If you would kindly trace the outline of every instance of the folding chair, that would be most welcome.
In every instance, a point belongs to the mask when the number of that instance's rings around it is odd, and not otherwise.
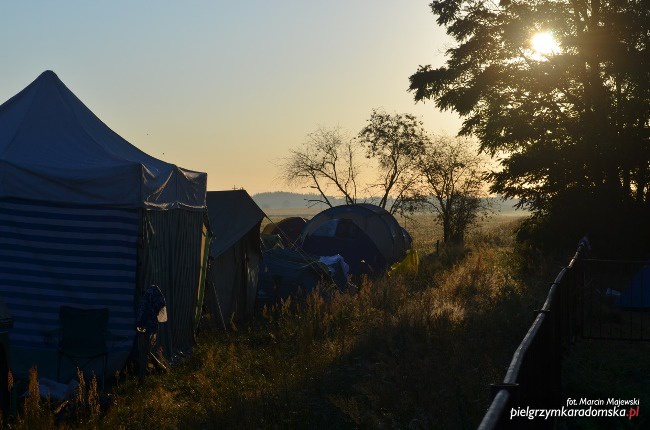
[[[59,317],[58,342],[56,346],[58,351],[57,374],[57,381],[60,380],[61,363],[62,357],[65,357],[81,370],[97,359],[102,357],[102,389],[104,389],[105,379],[109,349],[107,345],[107,340],[111,336],[108,330],[109,308],[93,309],[83,309],[67,306],[60,306]]]

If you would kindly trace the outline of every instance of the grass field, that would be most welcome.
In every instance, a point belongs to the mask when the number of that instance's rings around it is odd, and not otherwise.
[[[501,381],[514,351],[532,320],[531,310],[539,306],[547,292],[550,273],[544,260],[528,257],[515,245],[513,231],[516,221],[508,216],[486,221],[470,235],[466,247],[434,250],[440,234],[428,216],[406,223],[422,258],[419,274],[364,282],[357,293],[336,294],[328,303],[315,293],[297,307],[287,303],[227,332],[201,333],[193,355],[169,373],[149,376],[142,385],[131,375],[114,387],[110,396],[97,396],[91,384],[68,406],[66,414],[53,414],[54,405],[30,400],[10,428],[108,428],[112,429],[237,428],[247,429],[322,428],[354,428],[469,429],[477,426],[489,402],[489,383]]]

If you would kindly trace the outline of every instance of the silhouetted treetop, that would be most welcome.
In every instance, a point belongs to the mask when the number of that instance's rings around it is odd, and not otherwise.
[[[456,43],[446,51],[447,62],[443,67],[422,66],[410,77],[410,88],[417,101],[433,100],[440,109],[457,111],[464,119],[459,135],[475,135],[479,140],[481,150],[497,158],[501,166],[490,174],[493,192],[520,199],[520,204],[532,210],[537,220],[555,219],[561,224],[568,217],[587,217],[597,207],[609,207],[611,217],[639,218],[650,212],[650,57],[650,5],[648,1],[534,1],[524,0],[502,1],[480,1],[444,0],[430,3],[433,12]],[[544,33],[557,44],[544,47],[532,45],[533,36]],[[603,229],[591,216],[589,229]]]

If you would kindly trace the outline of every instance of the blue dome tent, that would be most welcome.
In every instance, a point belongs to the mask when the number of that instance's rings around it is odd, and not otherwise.
[[[366,274],[371,275],[385,273],[393,264],[403,260],[410,246],[410,238],[391,214],[383,208],[369,204],[355,204],[332,207],[314,216],[303,228],[300,238],[302,249],[308,253],[321,256],[341,255],[350,267],[350,273],[354,275]]]

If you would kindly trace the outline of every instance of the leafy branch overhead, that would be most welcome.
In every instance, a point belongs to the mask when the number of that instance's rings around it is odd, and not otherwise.
[[[438,108],[458,112],[465,119],[459,134],[477,136],[482,151],[499,158],[500,166],[490,174],[493,192],[520,199],[521,205],[531,209],[538,220],[567,221],[566,217],[585,216],[598,205],[626,212],[625,216],[639,219],[650,210],[650,109],[650,9],[645,1],[539,1],[535,0],[487,1],[437,0],[430,4],[438,22],[456,42],[446,52],[446,64],[440,67],[422,66],[410,77],[410,88],[416,101],[433,100]],[[557,43],[552,49],[542,50],[533,44],[542,33]]]
[[[429,138],[421,121],[409,114],[389,114],[380,110],[373,110],[367,125],[359,132],[359,139],[366,152],[366,158],[377,160],[379,177],[377,182],[373,186],[380,194],[379,206],[384,208],[392,194],[395,200],[393,207],[397,209],[403,207],[402,203],[412,196],[418,180],[415,170],[416,160],[424,151]]]

